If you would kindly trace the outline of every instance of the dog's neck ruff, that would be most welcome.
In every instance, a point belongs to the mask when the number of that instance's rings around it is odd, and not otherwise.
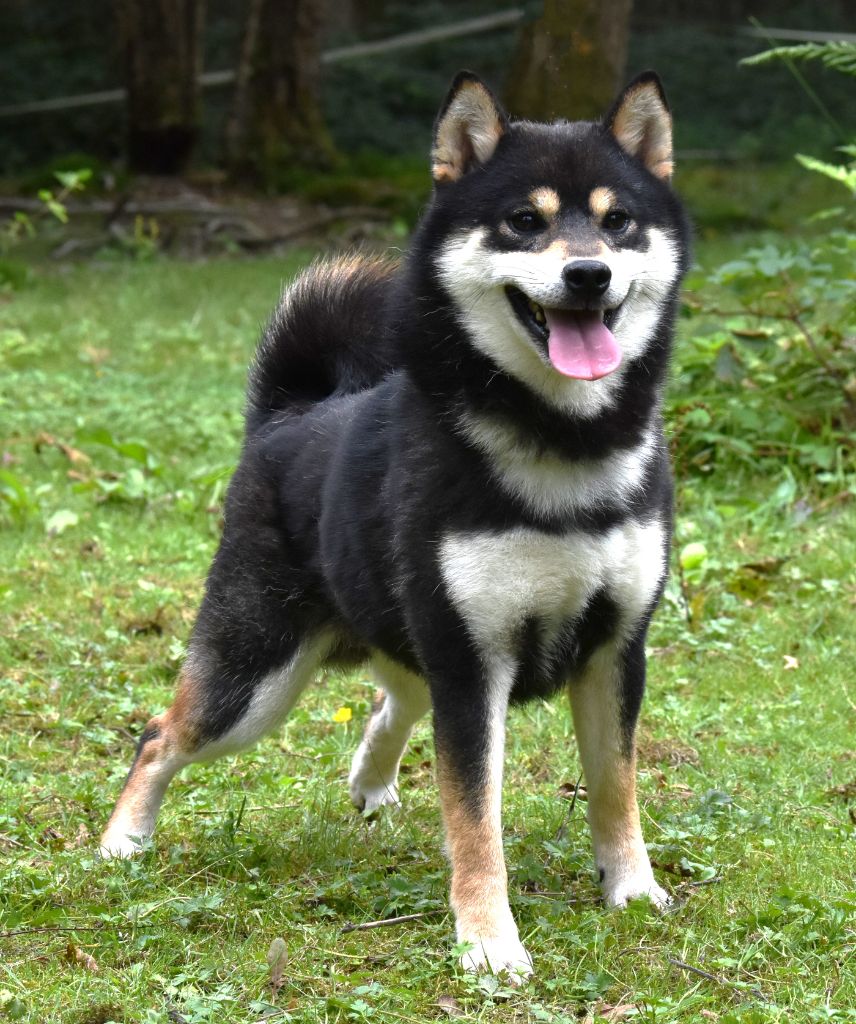
[[[509,423],[487,415],[466,411],[459,416],[458,433],[485,458],[493,478],[506,495],[520,502],[536,517],[550,519],[570,514],[595,514],[611,509],[624,510],[644,486],[648,470],[659,449],[657,431],[650,425],[644,429],[635,445],[616,449],[598,459],[585,457],[572,460],[555,451],[545,450],[533,439]]]

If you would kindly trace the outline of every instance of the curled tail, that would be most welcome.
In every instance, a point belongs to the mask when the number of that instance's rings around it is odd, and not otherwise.
[[[384,325],[395,262],[362,256],[350,256],[330,262],[319,261],[310,266],[286,289],[280,303],[262,337],[250,372],[246,418],[248,435],[265,426],[277,413],[289,411],[300,412],[331,396],[357,392],[377,384],[391,369]]]

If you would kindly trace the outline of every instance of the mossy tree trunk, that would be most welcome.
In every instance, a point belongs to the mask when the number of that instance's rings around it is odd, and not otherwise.
[[[603,114],[621,86],[625,70],[632,0],[544,0],[542,17],[523,26],[508,84],[506,99],[509,110],[516,116],[539,120],[568,119],[595,119]]]
[[[133,171],[158,174],[175,174],[183,170],[191,156],[198,135],[200,115],[199,77],[202,67],[202,47],[206,5],[204,0],[116,0],[116,12],[127,96],[128,128],[127,148],[129,165]]]
[[[234,177],[271,189],[287,180],[292,167],[328,167],[334,158],[334,149],[325,125],[320,102],[320,34],[324,5],[314,0],[248,0],[246,16],[232,109],[227,127],[227,151],[230,170]]]

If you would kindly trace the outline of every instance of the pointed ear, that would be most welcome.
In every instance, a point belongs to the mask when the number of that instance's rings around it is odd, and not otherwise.
[[[473,168],[487,162],[492,156],[507,126],[507,117],[486,85],[473,72],[461,71],[455,78],[435,123],[434,142],[432,153],[432,173],[435,183],[441,184],[456,181]]]
[[[605,119],[605,124],[624,150],[641,161],[652,174],[663,179],[669,179],[673,169],[672,136],[672,119],[660,79],[653,71],[646,71],[633,80],[618,98]]]

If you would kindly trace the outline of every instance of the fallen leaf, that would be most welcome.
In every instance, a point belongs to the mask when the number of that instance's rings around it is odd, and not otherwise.
[[[88,463],[92,460],[86,453],[69,445],[59,442],[57,446],[62,453],[72,464],[83,463]]]
[[[759,574],[772,575],[777,573],[787,560],[786,558],[772,556],[768,556],[750,563],[747,563],[740,568]]]
[[[576,793],[576,800],[587,801],[587,791],[585,785],[581,784],[578,786],[573,782],[566,782],[561,784],[558,788],[559,796],[573,800]]]
[[[55,448],[63,454],[72,464],[83,463],[89,463],[91,460],[87,454],[59,440],[52,435],[46,432],[41,432],[36,436],[34,444],[38,454],[43,447],[51,447]]]
[[[56,439],[49,433],[42,431],[36,435],[34,442],[34,447],[37,453],[40,453],[41,447],[52,447],[56,445]]]
[[[76,848],[87,845],[91,837],[90,831],[82,821],[78,827],[77,831],[74,838],[70,844],[70,848]]]
[[[42,830],[39,836],[39,841],[44,844],[53,846],[60,849],[64,844],[64,838],[60,832],[50,825]]]
[[[83,949],[70,942],[66,949],[66,958],[69,962],[77,965],[93,973],[99,972],[99,966],[93,957]]]
[[[638,1013],[638,1007],[634,1004],[623,1003],[617,1004],[606,1004],[602,1000],[598,1000],[584,1019],[583,1024],[595,1024],[595,1022],[606,1020],[611,1022],[621,1020],[630,1015]]]
[[[464,1016],[464,1011],[458,1002],[450,995],[443,994],[438,997],[436,1004],[441,1010],[451,1017],[459,1017]]]
[[[856,778],[853,781],[835,786],[827,791],[826,795],[831,798],[839,798],[847,802],[851,800],[856,800]]]
[[[50,516],[46,523],[46,530],[49,536],[56,536],[63,533],[66,529],[77,525],[79,521],[79,516],[74,511],[63,509],[55,512]]]
[[[616,1021],[637,1013],[638,1009],[635,1004],[623,1004],[617,1004],[611,1007],[605,1007],[604,1017],[608,1021]]]
[[[161,605],[156,608],[154,615],[149,617],[128,621],[125,626],[126,630],[136,636],[155,635],[159,636],[164,634],[164,620],[165,608]]]
[[[80,355],[83,360],[97,365],[105,361],[110,357],[111,353],[109,349],[94,346],[86,344],[80,349]]]
[[[272,940],[267,956],[267,960],[270,970],[270,987],[273,994],[277,994],[284,984],[284,972],[288,959],[287,947],[283,938],[277,937]]]
[[[680,782],[676,783],[670,783],[669,790],[681,799],[689,799],[694,796],[694,790],[689,785]]]

